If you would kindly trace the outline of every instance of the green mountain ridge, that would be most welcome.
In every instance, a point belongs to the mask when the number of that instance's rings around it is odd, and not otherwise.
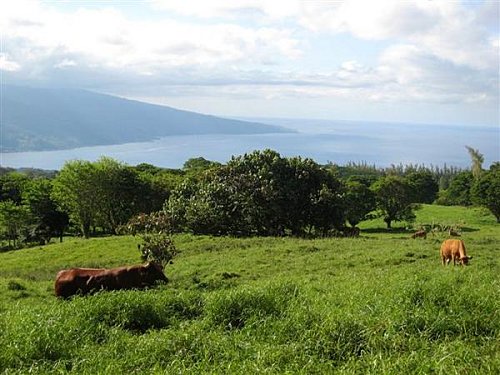
[[[228,119],[151,104],[83,90],[38,88],[5,85],[2,89],[2,141],[0,145],[0,152],[33,151],[67,149],[89,146],[107,145],[149,141],[157,138],[175,135],[230,134],[249,134],[294,132],[282,127],[246,121]]]

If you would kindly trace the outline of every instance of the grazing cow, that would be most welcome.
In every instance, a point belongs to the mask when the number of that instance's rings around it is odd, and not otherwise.
[[[427,235],[426,231],[424,230],[419,230],[411,235],[411,238],[415,239],[416,238],[422,238],[426,239]]]
[[[55,294],[59,297],[66,298],[79,293],[83,295],[91,293],[100,290],[112,290],[142,288],[154,285],[156,281],[168,282],[161,266],[156,263],[150,262],[144,265],[106,269],[74,268],[60,271],[57,275],[55,283]]]
[[[441,246],[440,253],[443,265],[449,264],[452,259],[455,266],[458,260],[458,264],[467,265],[469,260],[473,258],[468,256],[467,257],[465,246],[463,240],[455,239],[448,239],[443,242]]]

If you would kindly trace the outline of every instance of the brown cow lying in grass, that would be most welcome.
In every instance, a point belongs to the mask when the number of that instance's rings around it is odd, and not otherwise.
[[[419,230],[411,235],[411,238],[415,239],[416,238],[422,238],[426,239],[427,235],[426,231],[424,230]]]
[[[440,253],[443,265],[449,264],[452,259],[455,266],[458,260],[458,264],[467,265],[469,260],[473,258],[468,256],[467,257],[465,246],[463,240],[455,239],[448,239],[443,242],[441,246]]]
[[[164,274],[162,266],[156,263],[150,262],[145,265],[139,265],[109,269],[75,268],[60,271],[56,276],[55,287],[55,293],[57,297],[67,298],[73,295],[80,294],[84,295],[101,290],[110,290],[142,288],[154,285],[158,281],[169,282]]]

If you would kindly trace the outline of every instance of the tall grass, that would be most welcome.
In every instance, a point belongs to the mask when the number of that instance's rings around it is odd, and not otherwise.
[[[115,237],[89,241],[72,241],[47,247],[0,254],[0,371],[7,373],[75,373],[79,374],[154,373],[345,373],[349,374],[440,373],[494,374],[500,372],[500,281],[498,264],[500,231],[468,212],[468,224],[473,230],[462,235],[474,260],[469,267],[442,267],[438,255],[441,238],[411,239],[400,232],[367,232],[357,239],[324,239],[308,240],[273,238],[255,238],[245,239],[179,236],[175,240],[181,252],[174,264],[166,268],[171,284],[144,291],[103,292],[62,302],[53,296],[53,277],[60,267],[74,265],[110,266],[138,262],[134,239],[129,237]],[[424,207],[423,214],[447,216],[438,207]],[[459,219],[451,209],[449,219]]]

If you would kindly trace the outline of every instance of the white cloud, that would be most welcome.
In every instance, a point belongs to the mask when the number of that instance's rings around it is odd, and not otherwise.
[[[65,69],[63,68],[73,67],[78,65],[76,61],[69,59],[66,58],[61,61],[55,64],[54,63],[54,68],[58,68]]]
[[[98,68],[124,69],[136,74],[152,73],[175,67],[199,66],[212,67],[221,64],[269,64],[280,58],[293,59],[300,55],[297,41],[288,30],[269,27],[250,28],[235,24],[223,23],[212,25],[201,25],[179,21],[169,18],[157,21],[142,21],[128,19],[120,12],[113,8],[93,9],[80,9],[72,13],[62,13],[33,1],[21,2],[13,6],[2,5],[7,10],[0,15],[0,25],[5,43],[5,48],[9,53],[38,66],[46,59],[55,59],[60,61],[50,66],[62,67],[61,62],[73,61],[76,66],[76,55],[79,65]]]
[[[306,9],[299,17],[301,24],[310,29],[318,32],[325,31],[336,33],[349,33],[360,38],[368,40],[391,40],[413,44],[440,58],[459,65],[464,65],[477,69],[496,69],[498,65],[498,48],[494,48],[489,41],[489,33],[484,23],[485,18],[484,9],[477,10],[464,8],[458,1],[422,1],[412,0],[400,1],[396,0],[374,1],[353,0],[338,2],[313,2],[307,3]],[[488,11],[498,15],[498,2],[494,3],[489,2],[487,7]],[[498,30],[498,18],[496,18],[496,25]],[[489,17],[488,22],[492,22]]]
[[[498,1],[487,1],[478,7],[464,7],[457,1],[361,1],[238,0],[184,1],[153,0],[148,3],[156,10],[154,19],[145,19],[120,10],[119,3],[105,2],[98,6],[88,7],[82,2],[81,7],[63,11],[57,7],[57,3],[19,0],[13,2],[0,2],[0,30],[4,47],[0,54],[0,66],[12,79],[37,80],[60,85],[70,85],[130,96],[151,97],[157,94],[198,97],[245,98],[274,101],[285,98],[313,98],[350,100],[362,106],[365,102],[494,103],[498,101],[498,77],[499,51],[498,18],[491,15],[492,11],[498,13]],[[318,58],[322,53],[314,43],[314,38],[340,38],[347,34],[366,43],[380,42],[378,57],[371,60],[358,58],[356,48],[346,47],[352,56],[341,62],[307,65],[307,58]]]
[[[200,0],[185,0],[181,1],[161,0],[152,0],[148,2],[156,9],[169,11],[188,16],[194,16],[202,18],[212,18],[216,17],[225,18],[258,17],[267,17],[271,19],[277,19],[295,16],[300,12],[301,5],[301,1],[297,0],[233,0],[229,1],[225,0],[212,0],[208,1]]]
[[[21,66],[21,65],[14,61],[10,60],[9,56],[8,55],[4,53],[0,53],[0,70],[8,71],[13,72],[20,70]]]

